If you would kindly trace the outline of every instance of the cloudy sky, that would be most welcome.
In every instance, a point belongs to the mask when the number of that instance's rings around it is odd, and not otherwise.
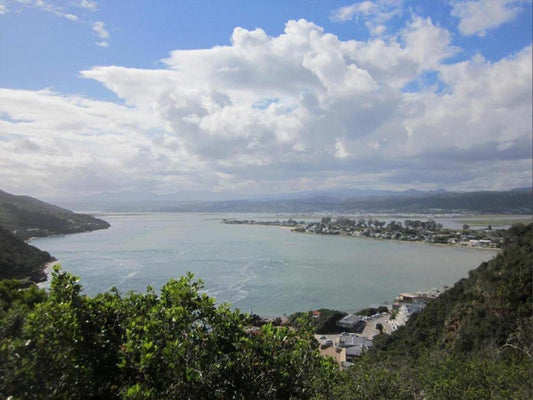
[[[271,0],[188,1],[0,0],[0,190],[43,197],[97,194],[107,192],[213,192],[233,195],[279,193],[328,188],[490,190],[532,186],[532,0],[377,0],[367,1]]]

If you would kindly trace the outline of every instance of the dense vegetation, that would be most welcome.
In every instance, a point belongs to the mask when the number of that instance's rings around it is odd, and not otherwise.
[[[198,292],[203,286],[189,276],[168,282],[157,295],[151,288],[145,294],[131,293],[123,297],[115,290],[91,298],[81,294],[81,288],[74,277],[57,269],[54,274],[49,294],[36,290],[20,290],[15,281],[5,281],[0,287],[1,316],[0,357],[0,396],[21,399],[241,399],[261,398],[270,399],[310,399],[315,392],[328,392],[327,375],[335,372],[335,366],[317,353],[311,331],[303,328],[298,331],[265,325],[258,331],[248,331],[249,317],[226,306],[215,306],[214,300]]]
[[[34,282],[44,281],[46,277],[43,270],[45,264],[53,260],[48,252],[42,251],[33,246],[27,244],[13,235],[8,231],[0,226],[0,279],[28,279]]]
[[[485,262],[428,305],[424,311],[413,316],[406,325],[391,335],[380,335],[374,342],[374,349],[359,359],[354,367],[343,373],[342,384],[336,386],[335,397],[341,399],[363,398],[428,399],[529,399],[533,392],[532,380],[533,362],[533,297],[532,293],[533,251],[533,223],[527,226],[515,225],[506,232],[503,252],[490,261]],[[367,396],[366,391],[372,392],[375,396]]]
[[[20,239],[25,240],[34,237],[90,231],[100,229],[105,229],[110,226],[106,221],[83,214],[79,214],[41,201],[27,196],[18,196],[7,193],[0,190],[0,225],[12,232]]]
[[[290,315],[287,322],[288,325],[294,327],[300,327],[301,321],[309,321],[314,332],[318,334],[335,333],[339,333],[345,330],[336,326],[336,322],[346,316],[347,314],[341,311],[326,309],[319,309],[321,310],[310,311],[306,313],[304,312],[298,312]]]
[[[385,306],[380,306],[376,308],[374,308],[372,307],[363,309],[357,312],[356,314],[362,316],[369,316],[367,317],[374,315],[378,313],[388,312],[389,311],[387,307]]]
[[[507,232],[504,252],[476,269],[433,302],[421,313],[391,336],[381,335],[375,340],[375,349],[365,354],[349,369],[341,371],[329,360],[319,356],[310,323],[301,320],[294,329],[264,325],[258,330],[249,329],[250,317],[225,306],[216,306],[213,299],[201,293],[202,285],[189,275],[178,280],[172,280],[157,293],[149,288],[147,292],[122,294],[115,290],[92,297],[85,296],[75,277],[56,268],[49,293],[11,279],[0,282],[0,398],[31,399],[372,399],[529,399],[532,392],[532,305],[533,225],[515,226]]]
[[[488,262],[484,262],[477,268],[471,271],[468,277],[460,280],[453,286],[428,305],[425,312],[414,315],[406,326],[381,342],[378,347],[388,351],[394,350],[416,355],[421,349],[432,348],[439,348],[458,354],[477,354],[484,352],[499,351],[502,346],[513,343],[521,337],[521,330],[530,331],[529,326],[533,310],[532,279],[533,257],[533,226],[516,225],[506,232],[504,251]],[[530,351],[525,348],[520,347],[525,351]]]

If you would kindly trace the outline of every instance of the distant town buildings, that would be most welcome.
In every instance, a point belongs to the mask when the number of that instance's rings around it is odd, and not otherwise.
[[[424,221],[416,220],[394,221],[386,222],[377,220],[360,218],[356,220],[344,217],[338,217],[334,220],[330,217],[323,217],[321,221],[309,222],[302,221],[298,222],[290,218],[286,221],[265,221],[224,219],[223,222],[227,224],[245,224],[275,226],[290,227],[294,232],[361,237],[388,240],[394,240],[410,242],[418,242],[434,244],[441,244],[483,248],[500,248],[503,241],[500,230],[487,229],[483,230],[472,230],[463,228],[462,230],[446,229],[440,224],[431,219]]]

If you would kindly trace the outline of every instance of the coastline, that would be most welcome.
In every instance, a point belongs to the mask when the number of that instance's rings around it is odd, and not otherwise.
[[[438,247],[461,248],[465,249],[474,250],[492,251],[498,254],[501,250],[500,248],[480,247],[467,246],[461,245],[457,245],[445,243],[434,243],[419,241],[405,241],[394,239],[388,239],[369,237],[361,236],[357,236],[342,234],[324,234],[309,232],[304,232],[296,231],[294,228],[281,226],[276,227],[290,229],[292,233],[303,234],[315,235],[324,236],[336,236],[348,238],[369,240],[376,241],[387,242],[391,242],[403,244],[413,244],[431,246]]]
[[[405,244],[412,244],[448,248],[459,248],[473,250],[491,251],[496,254],[501,252],[501,248],[474,246],[467,246],[458,244],[440,243],[435,243],[420,241],[412,241],[393,239],[387,239],[371,237],[349,235],[341,233],[337,234],[327,234],[303,231],[297,231],[294,227],[290,226],[277,225],[271,224],[251,223],[246,225],[270,227],[279,229],[290,230],[292,233],[309,235],[328,236],[336,237],[334,236],[356,239],[362,239],[367,240]]]
[[[49,278],[52,271],[55,266],[61,264],[58,260],[54,258],[54,259],[48,262],[41,266],[41,271],[44,275],[44,280],[41,281],[37,283],[38,287],[40,288],[44,288],[49,281]]]

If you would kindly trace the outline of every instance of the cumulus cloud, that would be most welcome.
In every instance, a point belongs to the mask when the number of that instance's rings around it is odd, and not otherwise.
[[[0,15],[6,14],[8,11],[7,7],[1,2],[0,3]]]
[[[454,1],[451,15],[455,17],[459,18],[459,31],[464,35],[476,35],[481,37],[485,36],[487,30],[496,28],[505,23],[510,21],[516,17],[522,9],[523,4],[531,0],[469,0],[467,1]]]
[[[368,41],[342,40],[307,20],[288,21],[282,35],[271,37],[260,29],[234,28],[230,45],[205,49],[172,51],[160,69],[140,69],[117,66],[98,66],[80,72],[83,77],[98,81],[124,101],[122,105],[45,91],[0,90],[0,152],[8,156],[0,159],[0,168],[13,185],[50,185],[89,190],[149,190],[168,192],[187,190],[242,191],[261,193],[345,186],[405,186],[463,188],[504,188],[530,185],[531,176],[523,172],[531,160],[531,57],[532,47],[493,63],[480,56],[458,63],[449,63],[449,57],[457,52],[448,31],[433,24],[432,19],[413,16],[405,27],[388,38],[372,38]],[[405,85],[426,73],[436,74],[444,90],[428,86],[417,92],[404,91]]]

